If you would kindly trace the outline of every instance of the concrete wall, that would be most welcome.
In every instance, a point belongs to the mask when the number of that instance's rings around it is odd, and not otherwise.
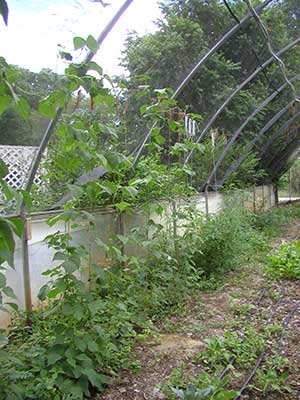
[[[165,211],[163,215],[158,215],[154,212],[147,213],[137,210],[131,214],[125,215],[121,226],[114,211],[106,209],[99,209],[92,212],[95,218],[95,228],[91,228],[86,221],[82,221],[76,229],[71,231],[73,238],[74,244],[82,244],[91,252],[91,262],[103,265],[108,265],[104,253],[100,246],[95,243],[95,238],[99,238],[106,243],[117,233],[128,234],[132,228],[145,226],[149,216],[157,223],[159,223],[169,230],[173,229],[171,216],[174,210],[178,210],[186,204],[186,199],[178,198],[171,202],[164,202]],[[49,218],[59,214],[59,212],[32,214],[30,221],[30,227],[31,237],[29,241],[30,275],[32,299],[34,306],[38,306],[37,294],[41,286],[49,279],[41,274],[55,265],[53,261],[54,250],[48,248],[44,241],[45,237],[58,231],[66,232],[66,225],[60,221],[51,228],[46,222]],[[264,186],[245,191],[236,191],[231,194],[229,203],[225,201],[225,196],[221,193],[212,192],[207,194],[201,193],[189,200],[198,211],[205,213],[215,214],[225,206],[230,206],[230,203],[239,204],[256,211],[268,209],[275,204],[275,200],[272,187]],[[8,286],[12,287],[17,297],[17,303],[22,310],[25,304],[23,282],[24,282],[22,256],[21,241],[16,238],[15,269],[8,268],[6,275]],[[125,254],[139,255],[141,250],[133,246],[124,246]],[[0,312],[0,327],[5,327],[9,320],[9,314]],[[177,226],[177,234],[182,234],[182,228]],[[82,279],[86,279],[87,272],[82,274]]]

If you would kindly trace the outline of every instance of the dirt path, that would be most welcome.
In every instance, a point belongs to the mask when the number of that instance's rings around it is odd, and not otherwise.
[[[152,400],[167,399],[162,389],[171,375],[182,374],[186,376],[195,376],[202,370],[203,366],[195,362],[195,355],[203,353],[206,347],[205,338],[210,337],[221,337],[226,330],[232,330],[235,322],[239,329],[246,321],[259,333],[269,322],[273,329],[282,325],[294,306],[300,299],[300,287],[299,282],[268,282],[264,276],[261,268],[257,264],[245,267],[236,272],[228,274],[224,285],[216,290],[209,292],[201,292],[198,297],[190,300],[178,314],[169,318],[156,326],[157,332],[153,337],[146,342],[137,344],[132,354],[133,368],[121,372],[114,380],[111,386],[104,394],[98,395],[97,400]],[[275,378],[270,377],[272,388],[268,382],[261,382],[262,378],[257,377],[253,380],[252,387],[242,395],[240,399],[300,399],[300,319],[299,308],[292,316],[282,338],[274,333],[274,341],[272,334],[265,345],[266,350],[261,368],[262,372],[271,360],[278,354],[288,359],[288,365],[279,366],[282,377],[277,391],[272,389],[276,385]],[[300,229],[299,222],[291,224],[282,237],[272,241],[272,246],[277,247],[284,241],[293,240],[299,236]],[[247,376],[255,365],[255,361],[243,369],[238,371],[231,383],[231,388],[239,390]],[[285,373],[287,378],[283,379]]]

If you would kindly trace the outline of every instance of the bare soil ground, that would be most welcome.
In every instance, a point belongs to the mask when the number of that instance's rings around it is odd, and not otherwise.
[[[256,264],[246,266],[238,271],[228,274],[222,287],[210,292],[200,292],[198,296],[188,301],[182,310],[168,319],[157,324],[155,335],[144,342],[138,343],[132,353],[131,359],[136,367],[121,371],[106,392],[97,396],[96,400],[152,400],[167,399],[161,389],[175,368],[185,368],[185,374],[194,376],[202,367],[188,362],[196,353],[203,352],[205,348],[205,338],[212,336],[222,336],[224,332],[235,320],[242,324],[247,318],[252,326],[259,331],[269,318],[273,318],[272,323],[281,326],[295,305],[300,299],[300,281],[269,282],[263,274],[261,266]],[[286,385],[288,389],[282,389],[282,393],[275,391],[265,395],[254,378],[251,387],[242,394],[241,399],[288,399],[300,399],[300,306],[290,320],[279,344],[277,339],[266,344],[266,353],[260,368],[264,368],[269,358],[274,357],[274,349],[289,360],[289,365],[287,373]],[[294,221],[287,229],[282,237],[272,240],[271,246],[277,247],[283,242],[298,239],[300,230],[299,222]],[[255,365],[255,361],[234,379],[231,387],[238,390]],[[279,308],[273,313],[276,303]],[[249,314],[249,304],[253,306]]]

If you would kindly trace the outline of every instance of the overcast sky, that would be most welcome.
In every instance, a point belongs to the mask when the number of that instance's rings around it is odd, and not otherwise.
[[[64,66],[62,61],[57,58],[59,49],[58,44],[62,46],[66,52],[73,49],[72,40],[73,36],[81,36],[85,38],[90,34],[97,37],[107,23],[121,6],[125,0],[104,0],[112,5],[103,8],[100,3],[93,0],[8,0],[9,12],[8,28],[0,20],[0,56],[5,57],[7,62],[39,72],[43,68],[50,68],[59,73],[63,72]],[[157,0],[134,0],[114,29],[107,38],[94,60],[104,67],[106,73],[113,75],[123,71],[117,65],[123,43],[128,31],[135,30],[140,34],[155,31],[155,26],[152,22],[160,16]],[[78,54],[78,61],[83,58],[83,54]]]

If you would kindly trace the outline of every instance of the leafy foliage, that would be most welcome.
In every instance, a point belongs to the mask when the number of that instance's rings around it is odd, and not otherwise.
[[[300,241],[294,241],[294,242],[282,244],[278,250],[270,257],[269,264],[266,270],[267,274],[274,279],[279,279],[283,278],[292,279],[300,279]]]

